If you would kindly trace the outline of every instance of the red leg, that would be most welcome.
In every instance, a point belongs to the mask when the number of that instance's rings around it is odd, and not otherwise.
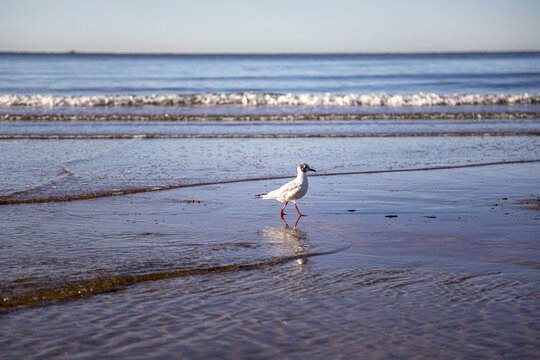
[[[285,207],[287,206],[288,202],[286,202],[284,206],[281,210],[281,216],[285,215],[284,214]]]
[[[296,209],[299,216],[303,216],[305,215],[301,214],[297,206],[296,207],[296,203],[294,203]]]

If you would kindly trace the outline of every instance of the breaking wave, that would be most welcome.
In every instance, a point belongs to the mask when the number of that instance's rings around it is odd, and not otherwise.
[[[264,93],[237,93],[219,94],[215,93],[183,94],[124,95],[70,95],[66,96],[58,95],[26,95],[12,94],[0,95],[0,106],[6,107],[25,106],[54,107],[75,107],[140,106],[204,106],[227,105],[262,106],[388,106],[392,107],[405,106],[440,106],[536,104],[540,103],[540,92],[536,94],[523,93],[519,94],[459,94],[439,95],[434,93],[402,94],[349,94],[345,95],[337,94],[286,94]]]

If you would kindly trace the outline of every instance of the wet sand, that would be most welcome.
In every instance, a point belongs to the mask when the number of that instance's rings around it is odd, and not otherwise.
[[[193,358],[412,358],[534,358],[538,353],[540,243],[538,233],[540,214],[534,204],[539,193],[540,163],[526,163],[421,171],[393,172],[312,177],[308,194],[298,205],[307,216],[298,219],[293,207],[289,208],[283,222],[279,215],[280,203],[252,197],[281,185],[282,179],[216,184],[75,201],[9,205],[0,207],[4,220],[3,262],[8,263],[15,279],[20,265],[35,267],[35,280],[52,281],[52,287],[77,286],[99,274],[118,279],[129,274],[125,282],[112,283],[101,291],[74,293],[59,301],[50,300],[8,310],[0,315],[0,348],[6,358],[186,357]],[[181,272],[182,268],[208,271]]]

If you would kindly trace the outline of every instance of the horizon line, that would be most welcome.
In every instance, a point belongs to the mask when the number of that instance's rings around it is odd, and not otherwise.
[[[430,51],[375,51],[357,52],[353,51],[319,52],[218,52],[157,52],[151,51],[147,52],[143,51],[81,51],[77,50],[57,51],[42,51],[24,50],[20,51],[6,50],[0,50],[0,54],[29,55],[102,55],[125,56],[131,56],[138,55],[143,56],[147,55],[182,56],[322,56],[345,55],[431,55],[476,54],[517,54],[540,53],[540,49],[536,50],[526,49],[524,50],[452,50]]]

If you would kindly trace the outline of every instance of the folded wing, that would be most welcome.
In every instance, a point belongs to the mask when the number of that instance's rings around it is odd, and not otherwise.
[[[275,199],[281,201],[288,201],[285,199],[290,199],[295,197],[295,194],[301,190],[301,186],[296,181],[292,181],[285,184],[278,189],[272,191],[267,194],[262,196],[262,198],[269,199]]]

